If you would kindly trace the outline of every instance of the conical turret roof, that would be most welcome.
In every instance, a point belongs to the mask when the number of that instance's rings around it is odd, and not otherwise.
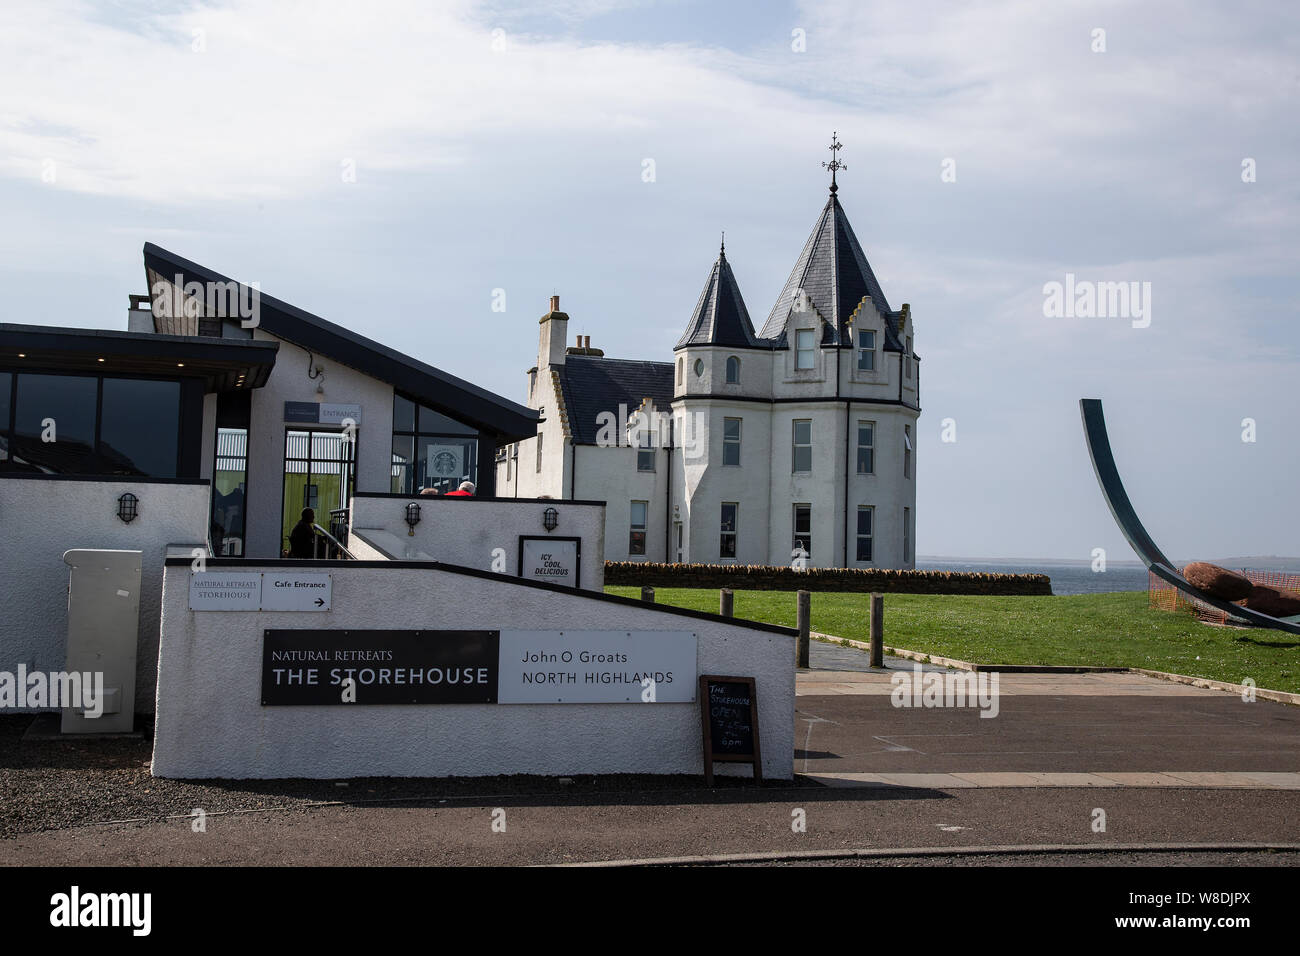
[[[758,340],[733,272],[726,258],[724,246],[716,260],[690,320],[683,335],[673,350],[695,345],[713,345],[737,348],[761,348],[767,345]]]
[[[827,321],[828,327],[823,341],[827,344],[851,344],[844,327],[865,296],[883,317],[896,319],[898,314],[891,309],[842,208],[833,190],[760,334],[763,339],[782,340],[791,311],[798,307],[800,289],[806,295],[810,309]],[[886,321],[886,350],[902,350],[897,333],[897,322]]]

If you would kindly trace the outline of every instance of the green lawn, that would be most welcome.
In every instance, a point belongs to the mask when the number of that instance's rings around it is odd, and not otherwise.
[[[1300,693],[1300,638],[1278,631],[1216,627],[1202,624],[1188,614],[1149,610],[1146,592],[1119,592],[1074,596],[997,597],[885,594],[885,645],[980,663],[1131,666],[1234,682],[1251,677],[1258,687]],[[811,597],[813,631],[867,642],[869,594],[815,591]],[[736,591],[735,616],[794,627],[796,620],[795,597],[792,592]],[[656,602],[717,613],[718,590],[656,588]],[[639,598],[639,588],[609,587],[607,593]]]

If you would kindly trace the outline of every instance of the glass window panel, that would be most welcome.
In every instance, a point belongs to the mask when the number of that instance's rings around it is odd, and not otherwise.
[[[810,530],[810,507],[804,506],[800,506],[795,508],[795,529],[797,533],[808,533]]]
[[[800,421],[795,421],[793,426],[794,430],[794,440],[796,444],[803,445],[811,444],[811,422],[806,420]]]
[[[739,383],[739,372],[740,364],[739,359],[733,356],[728,358],[726,365],[726,383]]]
[[[11,412],[11,403],[12,373],[0,372],[0,462],[7,461],[9,456],[8,449],[8,430],[10,426]]]
[[[741,419],[733,418],[726,418],[724,421],[724,437],[729,440],[739,441],[740,437]]]
[[[415,403],[399,395],[394,394],[393,430],[400,432],[415,432]]]
[[[306,461],[310,455],[310,433],[305,431],[291,431],[286,432],[286,459],[290,459]]]
[[[722,503],[721,530],[725,532],[734,532],[736,529],[736,523],[737,505],[733,503]]]
[[[859,508],[858,512],[857,529],[857,533],[861,535],[871,535],[872,511],[870,508]]]
[[[94,474],[96,465],[93,445],[97,402],[98,378],[89,377],[20,373],[18,377],[13,457],[14,465],[44,472]],[[42,441],[42,434],[48,427],[42,423],[47,419],[53,420],[51,442]]]
[[[392,447],[391,492],[399,494],[413,494],[415,470],[414,465],[414,438],[410,436],[398,436],[393,437]]]
[[[303,502],[309,499],[309,474],[306,462],[287,462],[284,476],[283,497],[283,521],[281,547],[282,555],[287,557],[290,546],[289,535],[294,527],[299,522],[304,506]],[[317,515],[317,524],[321,516]]]
[[[445,433],[467,435],[478,435],[477,430],[472,427],[433,410],[421,404],[419,408],[418,423],[418,430],[423,433]]]
[[[417,489],[432,488],[441,493],[457,490],[462,481],[476,481],[478,445],[477,440],[451,437],[420,435],[416,440],[416,459],[415,468]]]
[[[646,524],[647,508],[647,503],[642,501],[634,501],[631,505],[631,524],[635,527],[639,527],[644,528]]]
[[[813,351],[814,345],[813,330],[796,330],[796,368],[800,370],[812,369],[814,365]]]
[[[102,472],[108,474],[176,477],[177,472],[180,414],[180,386],[179,382],[105,378],[103,382],[99,451]]]
[[[218,428],[212,503],[212,540],[218,554],[225,556],[243,556],[246,518],[247,430],[240,428]]]

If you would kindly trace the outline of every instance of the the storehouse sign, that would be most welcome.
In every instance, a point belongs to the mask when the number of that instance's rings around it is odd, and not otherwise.
[[[654,703],[689,702],[695,700],[697,641],[695,633],[651,631],[337,630],[265,630],[261,697],[264,705],[595,703]]]

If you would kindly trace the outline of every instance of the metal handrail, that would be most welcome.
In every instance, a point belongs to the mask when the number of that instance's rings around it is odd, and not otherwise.
[[[358,560],[343,544],[328,531],[320,526],[319,524],[313,523],[312,528],[326,538],[331,542],[350,560]]]

